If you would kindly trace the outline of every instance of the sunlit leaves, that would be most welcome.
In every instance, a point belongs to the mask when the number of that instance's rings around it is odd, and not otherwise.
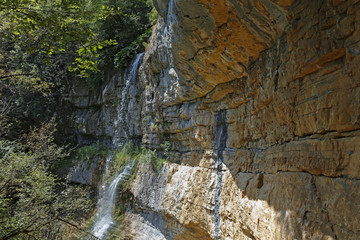
[[[95,73],[103,71],[105,66],[109,66],[113,65],[114,55],[118,52],[126,53],[127,57],[121,59],[125,62],[132,56],[134,51],[143,51],[142,43],[139,49],[133,42],[151,26],[151,22],[154,23],[155,18],[153,15],[150,22],[148,15],[150,11],[153,13],[154,9],[149,0],[134,0],[130,1],[122,0],[22,0],[12,1],[0,0],[0,15],[4,21],[3,26],[0,26],[0,31],[7,29],[14,35],[11,38],[20,43],[21,48],[32,54],[39,52],[44,53],[45,57],[44,61],[47,62],[46,57],[51,58],[65,52],[74,51],[74,48],[79,48],[77,57],[73,59],[74,65],[68,68],[72,71],[78,72],[80,76],[85,77],[91,76]]]
[[[77,0],[73,1],[45,0],[32,1],[28,0],[20,1],[6,1],[2,0],[0,3],[1,6],[0,11],[4,20],[10,23],[8,26],[15,35],[27,36],[31,40],[38,39],[38,36],[41,35],[41,39],[45,44],[42,46],[51,48],[55,51],[59,46],[63,46],[67,44],[69,40],[85,43],[94,35],[91,25],[97,18],[98,13],[88,1],[83,1]]]
[[[99,72],[100,70],[98,64],[98,59],[100,56],[99,51],[105,47],[116,45],[119,44],[114,40],[103,40],[105,41],[100,41],[96,44],[83,47],[78,50],[78,55],[79,57],[75,59],[75,61],[72,66],[68,67],[70,71],[79,71],[82,77],[89,77],[89,72]]]

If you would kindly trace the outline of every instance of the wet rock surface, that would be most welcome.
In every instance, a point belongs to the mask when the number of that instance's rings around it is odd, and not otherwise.
[[[138,84],[138,75],[137,70],[142,61],[143,54],[139,54],[129,65],[129,67],[121,71],[117,70],[109,71],[102,86],[96,91],[90,87],[84,82],[77,83],[69,94],[68,101],[74,106],[75,110],[73,114],[74,126],[77,137],[77,141],[79,145],[88,145],[96,142],[111,146],[130,140],[138,142],[141,137],[141,128],[139,99]]]

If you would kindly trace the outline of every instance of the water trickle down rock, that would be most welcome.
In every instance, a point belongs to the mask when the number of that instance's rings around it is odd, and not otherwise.
[[[127,180],[130,176],[134,165],[134,161],[132,161],[122,170],[120,174],[118,174],[107,188],[105,184],[103,185],[98,204],[98,211],[96,219],[94,224],[93,231],[94,235],[99,238],[102,239],[111,226],[114,224],[113,219],[113,215],[115,204],[116,196],[116,192],[118,185]],[[106,177],[108,174],[109,168],[107,167],[105,173]],[[110,158],[107,158],[107,163],[106,161],[107,166],[110,162]]]
[[[135,56],[126,70],[124,74],[124,85],[121,94],[121,104],[119,104],[117,111],[118,112],[117,117],[114,122],[115,132],[113,139],[113,147],[116,148],[120,147],[124,141],[129,140],[130,135],[134,135],[131,124],[129,114],[131,114],[130,110],[134,109],[136,102],[136,82],[138,74],[138,70],[141,64],[144,53],[141,53]],[[117,186],[128,179],[134,165],[134,161],[132,161],[117,175],[108,187],[107,187],[105,183],[102,185],[98,202],[98,212],[93,229],[94,235],[101,239],[105,236],[106,233],[113,224],[113,216]],[[110,166],[114,156],[111,153],[107,156],[104,174],[104,181],[108,178]]]
[[[173,42],[175,41],[174,36],[174,29],[177,22],[177,17],[175,13],[176,11],[176,4],[177,0],[170,0],[168,4],[168,8],[166,18],[166,26],[163,30],[162,37],[163,35],[163,43],[167,53],[162,56],[164,57],[163,61],[168,63],[167,67],[162,73],[160,79],[159,89],[163,98],[164,102],[171,100],[180,93],[176,92],[180,89],[180,77],[178,73],[177,69],[174,63],[173,50]]]
[[[217,172],[217,178],[215,198],[214,215],[214,224],[215,240],[219,240],[221,235],[220,228],[220,211],[221,191],[222,187],[223,169],[222,164],[223,166],[223,152],[226,147],[227,136],[226,115],[226,110],[219,110],[215,115],[215,122],[216,126],[215,131],[215,137],[214,156],[215,160],[216,158],[215,169]]]
[[[131,111],[133,111],[137,102],[136,97],[137,93],[136,82],[138,75],[138,70],[142,62],[143,57],[145,53],[141,53],[136,55],[131,62],[128,68],[124,74],[124,85],[121,94],[121,102],[117,108],[117,118],[114,122],[115,132],[113,140],[113,145],[117,146],[121,145],[122,140],[128,140],[131,136],[135,134],[135,127],[132,126],[136,123],[131,123],[130,118]]]

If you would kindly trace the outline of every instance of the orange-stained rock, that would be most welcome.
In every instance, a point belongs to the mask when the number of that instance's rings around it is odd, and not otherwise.
[[[295,79],[302,78],[307,75],[315,72],[319,70],[322,66],[331,61],[341,58],[341,57],[345,56],[346,50],[345,48],[340,48],[323,56],[319,58],[314,62],[308,64],[302,67],[303,70],[300,75],[296,76]],[[331,70],[330,72],[327,73],[331,73]]]
[[[172,163],[166,164],[158,174],[153,173],[143,166],[132,185],[132,191],[141,215],[162,223],[159,228],[169,232],[168,239],[360,239],[360,205],[360,1],[356,0],[295,1],[267,0],[234,1],[226,0],[178,0],[166,5],[159,0],[159,6],[173,6],[172,10],[160,10],[161,17],[152,37],[139,74],[144,91],[141,99],[143,106],[142,114],[143,142],[147,146],[161,151],[161,143],[168,140],[171,144]],[[155,131],[149,127],[155,118],[159,120],[159,128]],[[173,33],[169,39],[164,37],[171,24]],[[172,13],[176,20],[169,25],[169,20]],[[139,220],[134,220],[134,226],[140,226]],[[167,44],[170,39],[171,49]]]
[[[287,7],[291,6],[294,1],[295,0],[271,0],[274,2],[278,5],[282,7]]]

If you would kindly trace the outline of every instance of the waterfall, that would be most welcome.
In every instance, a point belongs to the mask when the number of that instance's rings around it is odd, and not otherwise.
[[[178,0],[169,0],[167,13],[166,18],[166,25],[162,33],[162,37],[163,37],[162,41],[163,45],[166,49],[166,54],[161,55],[162,61],[167,62],[168,66],[163,71],[160,78],[159,91],[166,101],[179,94],[177,91],[180,87],[180,83],[181,81],[180,76],[174,62],[173,50],[173,43],[177,42],[175,35],[174,29],[179,28],[177,25],[178,22],[176,12],[177,12],[177,8],[176,4]]]
[[[121,93],[121,102],[117,107],[117,116],[114,122],[115,131],[112,143],[114,148],[118,148],[121,147],[123,141],[129,139],[129,112],[132,108],[132,104],[136,96],[136,82],[139,68],[141,64],[144,53],[142,53],[135,56],[124,73],[124,84]],[[134,165],[134,161],[131,161],[112,181],[108,186],[104,182],[100,189],[96,218],[94,224],[92,231],[96,237],[102,240],[107,232],[114,223],[113,218],[114,209],[115,209],[116,192],[118,185],[127,180],[131,174]],[[105,169],[103,177],[104,181],[109,178],[109,173],[111,164],[114,157],[112,152],[112,154],[107,155]]]
[[[115,178],[107,188],[103,184],[103,190],[98,203],[98,211],[93,229],[93,232],[95,236],[101,239],[103,238],[105,234],[113,224],[113,218],[112,216],[114,211],[116,195],[116,190],[118,185],[124,181],[125,181],[131,176],[131,172],[134,165],[134,161],[131,161]],[[106,171],[105,174],[109,174]]]
[[[168,9],[166,19],[166,27],[165,27],[163,35],[164,35],[164,42],[169,51],[169,53],[173,53],[171,52],[172,46],[173,30],[174,26],[177,21],[177,18],[175,14],[175,8],[176,0],[170,0],[168,5]],[[171,55],[170,58],[170,65],[173,65],[173,59]]]
[[[136,90],[135,86],[138,74],[138,70],[141,64],[144,53],[141,53],[136,55],[130,63],[129,67],[127,69],[124,73],[124,85],[121,94],[121,102],[117,108],[117,117],[114,122],[115,132],[113,140],[113,145],[116,147],[121,145],[121,139],[128,139],[130,134],[129,135],[128,123],[129,125],[128,117],[128,113],[132,104],[129,105],[131,99],[136,97],[136,93],[132,91],[132,85]]]

